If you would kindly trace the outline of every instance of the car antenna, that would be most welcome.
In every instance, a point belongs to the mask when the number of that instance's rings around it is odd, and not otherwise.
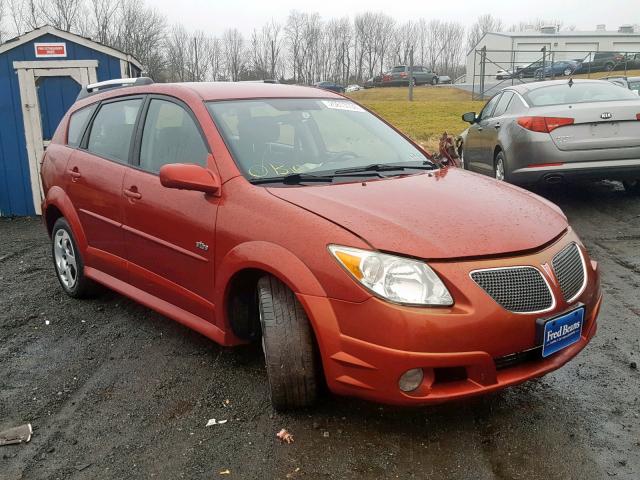
[[[570,78],[568,82],[569,87],[572,87],[574,83],[572,78]]]

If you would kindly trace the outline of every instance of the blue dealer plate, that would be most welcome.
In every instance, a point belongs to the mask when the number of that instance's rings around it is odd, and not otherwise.
[[[578,308],[560,316],[547,320],[544,324],[542,348],[542,357],[545,358],[575,343],[580,339],[584,318],[585,307],[582,306]]]

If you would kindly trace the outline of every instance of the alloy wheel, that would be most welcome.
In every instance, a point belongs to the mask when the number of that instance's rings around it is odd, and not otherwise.
[[[59,229],[56,233],[54,239],[54,253],[56,268],[59,277],[64,286],[70,290],[74,288],[77,282],[78,276],[77,262],[72,242],[69,233],[63,229]]]
[[[496,159],[495,176],[495,178],[500,181],[504,181],[505,179],[504,166],[504,161],[501,156]]]

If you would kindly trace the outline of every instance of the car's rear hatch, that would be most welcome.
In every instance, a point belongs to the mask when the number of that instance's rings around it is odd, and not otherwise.
[[[617,101],[611,102],[576,104],[552,109],[547,107],[542,115],[548,117],[567,117],[575,119],[573,124],[554,129],[550,134],[556,146],[563,151],[568,151],[627,148],[640,146],[640,122],[637,117],[640,112],[640,101]]]

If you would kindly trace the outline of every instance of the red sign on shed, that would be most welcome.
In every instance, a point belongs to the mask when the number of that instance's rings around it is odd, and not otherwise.
[[[66,43],[62,42],[57,43],[34,43],[35,52],[35,56],[39,58],[66,57],[67,55],[66,47]]]

